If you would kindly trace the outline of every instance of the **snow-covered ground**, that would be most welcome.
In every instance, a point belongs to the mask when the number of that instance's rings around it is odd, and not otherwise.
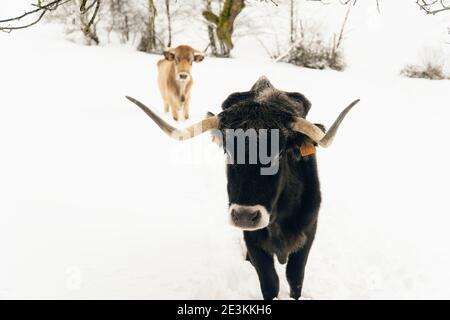
[[[50,26],[42,25],[26,32],[0,35],[0,254],[0,298],[32,298],[257,299],[261,297],[256,272],[242,258],[238,231],[227,225],[227,198],[223,156],[207,135],[182,143],[169,140],[143,113],[125,99],[125,95],[134,96],[161,112],[162,105],[156,83],[156,56],[143,54],[126,47],[82,47],[65,41],[59,31]],[[207,110],[218,112],[222,101],[232,92],[247,90],[260,75],[265,75],[280,89],[303,92],[314,104],[309,119],[328,125],[348,102],[360,97],[361,102],[348,118],[332,147],[318,153],[323,199],[317,238],[308,263],[303,296],[314,299],[450,298],[450,233],[450,204],[447,198],[450,156],[447,142],[450,93],[450,81],[412,80],[382,73],[317,71],[250,59],[208,59],[195,66],[191,119],[185,125],[202,118]],[[281,282],[280,299],[289,297],[282,265],[278,266]]]

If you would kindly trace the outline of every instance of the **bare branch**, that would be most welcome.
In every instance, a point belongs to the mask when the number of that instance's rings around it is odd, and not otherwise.
[[[2,20],[0,20],[0,23],[12,22],[13,21],[18,21],[24,18],[29,15],[31,15],[40,11],[51,10],[55,8],[64,0],[55,0],[43,6],[39,3],[34,5],[38,8],[37,9],[27,12],[19,16]]]
[[[80,6],[80,12],[83,13],[86,11],[86,6],[87,0],[82,0]]]
[[[95,0],[96,6],[93,14],[90,20],[86,26],[87,29],[89,29],[92,25],[93,24],[98,13],[100,6],[100,2],[101,4],[100,0]],[[94,4],[93,2],[92,6]]]
[[[352,4],[354,7],[357,3],[357,0],[339,0],[339,2],[343,5],[347,5],[353,2]],[[309,1],[313,1],[320,2],[325,5],[328,5],[332,3],[331,0],[326,0],[328,1],[322,0],[306,0]],[[379,0],[375,0],[376,2],[377,11],[380,13],[381,13],[380,5]],[[438,1],[444,1],[442,0],[435,0]]]
[[[287,50],[282,54],[277,57],[274,61],[275,62],[279,62],[285,58],[285,57],[289,55],[292,50],[302,42],[303,38],[301,38],[298,40],[290,46],[288,50]],[[315,1],[317,0],[313,0]]]
[[[351,6],[349,5],[343,22],[341,28],[338,39],[336,45],[335,49],[337,50],[340,46],[341,42],[342,42],[345,29],[351,9]]]
[[[45,14],[50,11],[57,9],[60,6],[74,0],[55,0],[45,5],[42,5],[40,0],[39,0],[37,4],[32,4],[37,8],[35,9],[24,13],[24,14],[14,17],[0,20],[0,26],[0,31],[6,32],[10,32],[14,30],[18,30],[27,28],[32,26],[36,24],[41,21]],[[34,14],[38,14],[37,18],[36,18],[30,23],[17,26],[11,26],[9,25],[5,26],[1,26],[3,24],[10,22],[18,21]]]
[[[450,2],[445,4],[444,0],[416,0],[416,3],[420,8],[422,11],[423,9],[426,14],[430,14],[433,15],[442,12],[450,10]]]

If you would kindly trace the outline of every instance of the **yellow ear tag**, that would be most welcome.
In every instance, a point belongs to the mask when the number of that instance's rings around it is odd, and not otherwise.
[[[302,157],[310,156],[311,155],[315,154],[316,150],[316,147],[311,143],[305,142],[301,145],[300,149],[300,153]]]

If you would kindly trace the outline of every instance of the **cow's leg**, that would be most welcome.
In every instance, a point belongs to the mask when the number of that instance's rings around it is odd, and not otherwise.
[[[186,95],[183,107],[184,119],[188,119],[189,118],[189,114],[190,98],[190,93]]]
[[[164,111],[165,113],[169,112],[169,102],[168,104],[167,99],[165,99],[164,102]]]
[[[161,76],[161,70],[159,70],[158,79],[158,84],[161,95],[164,105],[164,111],[166,114],[169,110],[169,100],[167,94],[167,90],[164,80]]]
[[[176,97],[171,97],[169,101],[170,101],[170,107],[172,116],[175,121],[178,121],[178,117],[179,103],[179,99],[175,98]]]
[[[166,93],[164,93],[163,96],[164,107],[164,111],[165,113],[169,112],[170,106],[170,99],[168,98]]]
[[[290,294],[291,298],[297,299],[301,296],[305,269],[308,257],[313,241],[312,237],[311,239],[308,239],[304,246],[296,252],[290,254],[289,257],[286,269],[286,275],[290,288]]]
[[[250,245],[246,238],[246,242],[248,251],[248,255],[252,264],[255,268],[258,276],[263,297],[266,300],[272,300],[278,296],[279,288],[279,281],[278,276],[275,269],[273,255],[269,254],[262,249],[255,245],[251,244]]]
[[[172,116],[175,121],[178,121],[178,108],[177,108],[173,106],[171,106],[171,112]]]

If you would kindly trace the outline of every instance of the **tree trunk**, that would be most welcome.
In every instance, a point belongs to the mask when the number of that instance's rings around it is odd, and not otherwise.
[[[130,33],[128,17],[125,13],[124,18],[124,33],[125,43],[127,43],[129,41],[130,37]]]
[[[290,0],[290,40],[291,44],[294,44],[296,40],[296,24],[294,10],[294,0]]]
[[[130,38],[130,33],[128,17],[127,12],[126,5],[124,5],[124,0],[111,0],[110,5],[110,12],[112,21],[111,25],[108,31],[108,39],[109,35],[113,30],[118,32],[119,39],[121,43],[127,43]]]
[[[153,0],[148,0],[149,14],[149,18],[147,28],[147,37],[146,52],[149,53],[153,52],[156,46],[155,22],[157,11]]]
[[[205,19],[216,26],[215,30],[216,36],[220,44],[221,51],[220,55],[228,58],[233,47],[232,37],[234,29],[234,24],[235,20],[244,8],[245,6],[244,0],[225,0],[219,16],[215,14],[209,10],[204,11],[203,15]]]
[[[90,7],[94,6],[93,12],[91,16],[88,16],[90,8],[86,8],[85,11],[81,12],[80,13],[81,30],[85,37],[89,42],[90,45],[92,40],[97,46],[100,42],[97,34],[96,27],[98,20],[98,13],[100,9],[101,4],[101,0],[97,0],[92,3]]]
[[[213,25],[209,22],[207,22],[208,35],[211,48],[211,51],[214,56],[218,56],[218,52],[217,47],[215,34]],[[206,10],[210,12],[212,11],[212,5],[211,0],[206,0]]]
[[[166,11],[168,24],[168,42],[167,47],[171,47],[172,39],[172,30],[171,23],[170,6],[170,0],[165,0],[166,7]]]

